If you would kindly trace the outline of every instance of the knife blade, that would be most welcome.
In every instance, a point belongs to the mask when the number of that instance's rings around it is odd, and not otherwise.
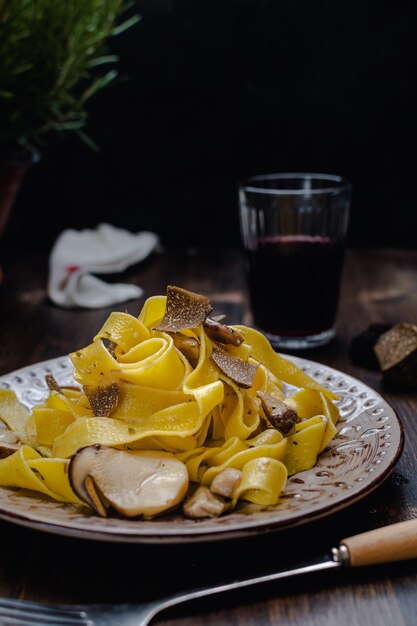
[[[311,563],[251,578],[237,580],[213,587],[207,587],[176,595],[166,599],[161,603],[165,609],[190,600],[199,599],[207,596],[240,589],[264,583],[270,583],[278,580],[340,568],[359,567],[417,558],[417,519],[413,519],[386,526],[362,533],[343,539],[338,546],[331,548],[328,556]]]

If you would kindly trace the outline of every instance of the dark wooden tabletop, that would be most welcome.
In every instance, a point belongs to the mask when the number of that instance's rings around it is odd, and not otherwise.
[[[351,362],[348,352],[350,340],[372,323],[417,322],[417,252],[395,250],[350,250],[346,262],[337,328],[337,338],[329,345],[299,355],[334,367],[359,379],[380,393],[392,406],[400,417],[405,430],[405,446],[401,458],[388,478],[373,492],[345,509],[304,525],[259,536],[216,542],[181,545],[129,545],[65,537],[0,521],[0,595],[51,603],[116,602],[139,601],[208,583],[224,582],[240,576],[258,574],[324,554],[341,539],[350,535],[417,516],[417,392],[387,389],[378,370],[366,369]],[[160,616],[157,621],[167,625],[198,626],[202,625],[281,626],[408,626],[415,623],[415,591],[417,583],[417,561],[323,573],[236,592],[176,608]],[[0,290],[0,375],[30,364],[62,355],[87,345],[113,308],[94,310],[64,310],[51,304],[46,296],[47,261],[40,257],[4,263],[5,280]],[[226,313],[228,324],[247,322],[248,307],[242,260],[238,252],[169,251],[156,254],[123,277],[144,287],[145,297],[165,292],[168,283],[209,295],[216,311]],[[142,298],[117,308],[137,315],[143,302]]]

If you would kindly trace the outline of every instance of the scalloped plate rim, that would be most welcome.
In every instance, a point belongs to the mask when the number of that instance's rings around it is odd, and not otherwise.
[[[198,521],[180,528],[173,522],[174,528],[157,527],[152,529],[144,528],[131,528],[135,524],[142,524],[142,520],[126,520],[112,517],[115,526],[100,528],[101,522],[107,521],[94,515],[81,515],[82,519],[92,520],[97,527],[90,528],[71,523],[71,517],[74,511],[73,506],[46,500],[36,495],[29,497],[35,504],[28,509],[36,508],[36,502],[48,505],[52,511],[58,508],[68,510],[69,521],[47,520],[43,517],[15,507],[5,508],[1,498],[5,493],[19,496],[19,489],[0,487],[0,519],[26,527],[63,536],[102,541],[126,543],[183,543],[238,538],[275,531],[283,530],[317,520],[341,510],[362,499],[382,484],[390,474],[401,456],[404,445],[404,429],[400,418],[391,405],[376,391],[358,379],[337,369],[319,362],[292,355],[282,354],[300,367],[306,367],[324,371],[327,376],[343,377],[352,385],[358,385],[363,391],[374,395],[380,404],[390,413],[391,425],[397,429],[397,444],[384,466],[369,482],[358,488],[353,493],[328,504],[321,504],[308,511],[299,513],[289,517],[281,516],[271,520],[262,519],[263,511],[248,514],[232,513],[216,519],[207,530],[207,521]],[[59,364],[67,363],[69,376],[72,370],[68,355],[63,355],[23,367],[0,376],[0,388],[4,388],[6,382],[10,388],[14,388],[8,379],[23,376],[27,373],[43,374]],[[296,475],[290,478],[309,475],[316,467]],[[222,524],[222,521],[238,518],[235,523]],[[70,378],[66,376],[65,380],[69,382]],[[147,521],[148,526],[154,522]]]

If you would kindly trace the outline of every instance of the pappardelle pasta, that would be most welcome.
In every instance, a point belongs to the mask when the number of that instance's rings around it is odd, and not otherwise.
[[[8,428],[0,430],[0,486],[31,490],[58,501],[70,503],[90,513],[148,519],[175,510],[192,519],[218,516],[237,509],[248,502],[263,508],[279,504],[288,476],[314,467],[318,456],[335,436],[339,414],[335,395],[275,351],[261,333],[247,326],[228,326],[210,315],[213,310],[207,297],[173,286],[168,286],[166,295],[148,297],[138,317],[125,312],[112,312],[89,346],[69,354],[73,367],[73,386],[60,386],[50,375],[47,379],[50,393],[44,402],[26,411],[12,390],[0,389],[0,418]]]

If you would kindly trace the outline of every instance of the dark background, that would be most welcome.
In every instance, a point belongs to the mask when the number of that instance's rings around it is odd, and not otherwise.
[[[97,155],[74,136],[52,138],[39,163],[28,173],[3,240],[3,250],[49,248],[63,227],[85,228],[105,221],[136,231],[148,229],[158,232],[165,246],[239,246],[236,183],[247,175],[278,171],[319,171],[343,175],[353,183],[353,195],[349,245],[416,246],[417,213],[414,201],[414,103],[411,97],[415,73],[410,64],[414,51],[415,3],[410,0],[322,0],[143,0],[136,4],[142,22],[110,43],[112,50],[120,54],[119,69],[127,80],[100,93],[90,104],[89,134],[102,148]]]

